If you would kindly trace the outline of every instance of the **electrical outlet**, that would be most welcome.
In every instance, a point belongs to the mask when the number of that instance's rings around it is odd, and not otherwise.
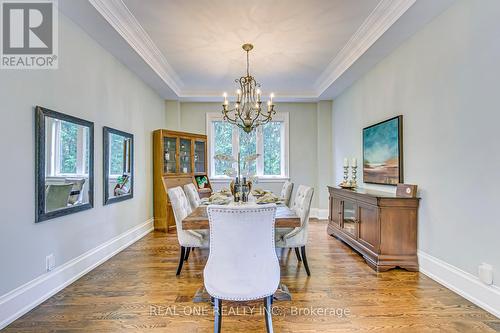
[[[478,271],[479,279],[484,283],[488,285],[492,285],[493,283],[493,266],[489,264],[483,263],[479,266]]]
[[[55,258],[53,254],[51,254],[46,256],[46,270],[47,272],[52,271],[55,267]]]

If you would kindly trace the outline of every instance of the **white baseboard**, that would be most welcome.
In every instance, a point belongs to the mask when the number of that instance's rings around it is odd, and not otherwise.
[[[328,209],[312,208],[310,210],[310,216],[311,218],[324,219],[328,219],[329,212]]]
[[[118,253],[140,239],[153,230],[153,218],[137,226],[136,226],[87,252],[58,267],[54,270],[46,273],[23,285],[0,297],[0,330],[78,279],[93,269]]]
[[[500,318],[500,288],[494,285],[490,286],[483,283],[475,276],[428,254],[418,250],[419,266],[420,272],[451,290],[499,318]]]

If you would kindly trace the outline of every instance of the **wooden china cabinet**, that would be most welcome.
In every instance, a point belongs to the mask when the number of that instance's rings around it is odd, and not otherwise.
[[[409,198],[397,197],[395,194],[364,189],[348,190],[335,187],[328,187],[330,195],[330,211],[327,232],[345,242],[362,255],[368,265],[376,271],[385,271],[396,267],[400,267],[412,271],[418,271],[417,246],[417,231],[419,198]]]
[[[195,181],[195,176],[207,176],[207,135],[203,135],[159,129],[153,132],[153,149],[154,205],[154,224],[155,230],[168,231],[175,228],[175,221],[171,205],[168,199],[167,190],[172,187],[181,186],[190,183],[194,183],[198,187]],[[198,190],[202,198],[211,194],[210,182],[207,187]]]

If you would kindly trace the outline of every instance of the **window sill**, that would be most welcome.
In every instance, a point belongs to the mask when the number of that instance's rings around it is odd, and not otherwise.
[[[46,178],[89,178],[89,175],[87,174],[59,174],[55,175],[46,175]]]

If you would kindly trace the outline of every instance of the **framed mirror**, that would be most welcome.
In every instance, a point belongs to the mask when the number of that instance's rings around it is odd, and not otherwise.
[[[93,122],[88,121],[61,113],[38,106],[35,108],[36,172],[36,223],[88,209],[93,208],[94,154],[93,148],[94,138],[94,126]]]
[[[108,127],[103,127],[103,136],[104,192],[104,205],[133,198],[133,188],[134,180],[133,167],[134,161],[133,157],[134,151],[134,143],[133,134],[128,133]]]

